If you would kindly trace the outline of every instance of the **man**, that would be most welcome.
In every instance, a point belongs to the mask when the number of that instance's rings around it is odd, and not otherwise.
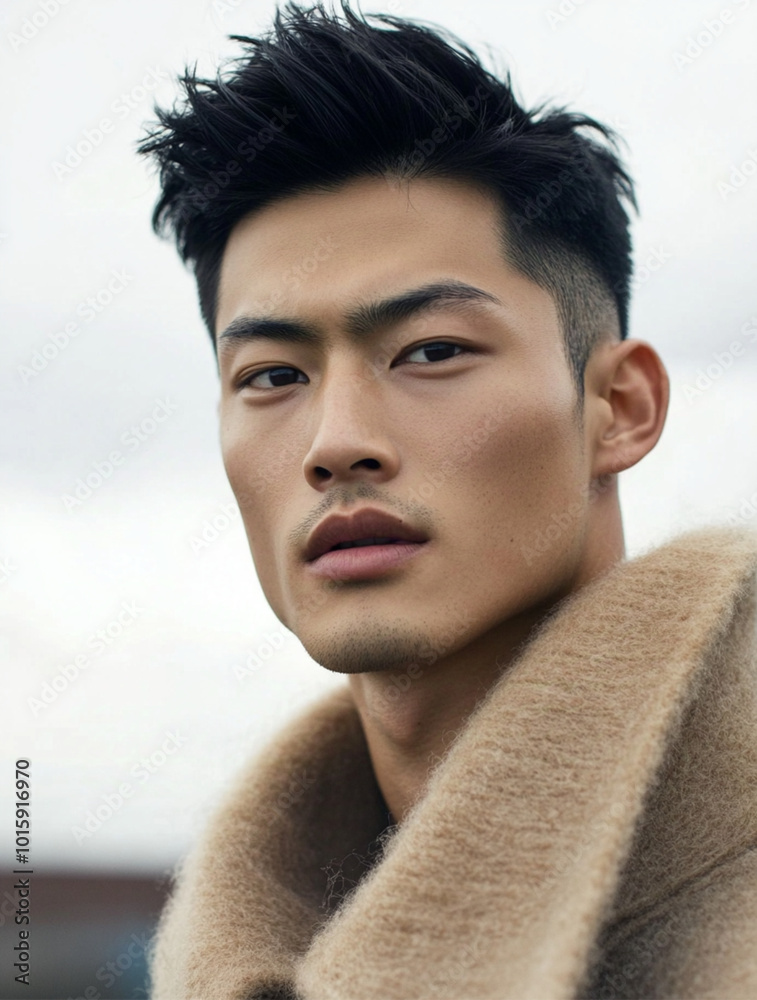
[[[634,205],[633,186],[599,122],[561,110],[527,112],[462,43],[397,17],[373,26],[342,3],[343,17],[291,5],[264,39],[239,38],[249,48],[231,71],[211,82],[185,76],[186,104],[166,112],[140,148],[160,165],[162,190],[153,220],[195,267],[202,313],[218,355],[222,453],[262,586],[274,612],[318,664],[347,676],[345,685],[309,708],[246,768],[182,869],[157,934],[152,964],[154,999],[293,997],[312,1000],[757,996],[757,721],[754,632],[757,537],[744,529],[711,527],[682,535],[630,562],[626,559],[616,477],[653,449],[665,423],[670,385],[662,361],[649,343],[627,338],[631,249],[624,200]]]

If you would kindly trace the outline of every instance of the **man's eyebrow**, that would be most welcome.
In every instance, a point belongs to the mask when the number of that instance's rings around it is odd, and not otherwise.
[[[488,300],[502,306],[500,299],[492,293],[462,281],[450,280],[427,284],[384,299],[359,305],[347,314],[344,323],[345,330],[354,341],[366,338],[378,328],[396,323],[428,309],[446,305]],[[261,339],[268,339],[283,342],[316,345],[323,340],[323,334],[317,327],[294,319],[266,317],[240,316],[233,320],[218,337],[219,349],[225,344]]]

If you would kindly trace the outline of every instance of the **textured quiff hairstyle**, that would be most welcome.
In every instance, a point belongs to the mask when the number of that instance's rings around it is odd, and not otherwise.
[[[291,1],[277,11],[265,37],[229,36],[245,50],[212,80],[199,78],[187,68],[179,81],[184,91],[181,104],[170,109],[155,108],[156,117],[137,149],[157,161],[161,190],[151,221],[159,235],[173,235],[182,260],[194,266],[201,312],[214,344],[220,264],[229,233],[242,217],[274,201],[302,191],[332,190],[353,177],[372,175],[409,181],[417,177],[450,177],[468,181],[494,195],[501,208],[502,254],[517,270],[553,295],[560,319],[566,356],[576,386],[578,411],[582,413],[585,364],[600,338],[626,338],[632,262],[628,215],[622,200],[637,209],[632,180],[617,156],[617,133],[594,119],[559,107],[525,110],[514,97],[509,72],[501,79],[489,72],[466,44],[441,28],[384,14],[361,15],[340,0],[342,15],[324,10],[322,2],[305,9]]]

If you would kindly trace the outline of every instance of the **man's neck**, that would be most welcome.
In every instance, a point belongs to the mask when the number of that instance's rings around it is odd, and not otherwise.
[[[505,623],[505,627],[491,631],[455,654],[438,660],[429,668],[414,672],[379,671],[349,675],[349,681],[364,731],[378,785],[395,822],[400,823],[422,792],[432,769],[440,762],[478,704],[485,698],[548,609],[542,606]]]

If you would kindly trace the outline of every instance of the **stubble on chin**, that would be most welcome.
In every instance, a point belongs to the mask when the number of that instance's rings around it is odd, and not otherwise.
[[[337,630],[331,629],[316,637],[308,637],[301,639],[306,650],[313,660],[331,672],[348,674],[398,670],[404,670],[412,664],[418,662],[421,653],[429,648],[429,636],[421,630],[392,623],[373,622],[365,624],[357,624]]]

